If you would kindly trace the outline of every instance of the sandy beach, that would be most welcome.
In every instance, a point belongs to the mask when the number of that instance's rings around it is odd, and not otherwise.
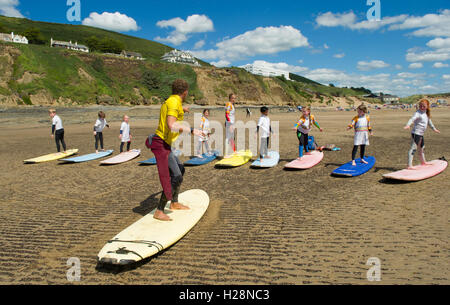
[[[50,138],[51,126],[46,107],[5,109],[1,110],[0,161],[0,284],[70,284],[66,278],[68,258],[77,257],[81,262],[81,284],[165,284],[370,284],[365,275],[371,266],[365,265],[369,258],[376,257],[381,261],[381,284],[449,284],[449,223],[450,173],[448,169],[437,177],[416,183],[396,183],[384,181],[381,175],[405,168],[410,141],[410,133],[402,129],[414,111],[396,110],[370,111],[375,131],[366,153],[376,157],[378,163],[369,173],[357,178],[337,178],[330,175],[333,170],[350,160],[353,146],[353,132],[345,130],[356,112],[325,110],[313,111],[325,132],[312,131],[319,145],[336,144],[342,152],[326,152],[323,162],[308,171],[284,171],[283,166],[297,157],[299,140],[291,129],[299,117],[299,113],[288,113],[286,108],[274,109],[270,115],[272,121],[280,121],[280,165],[266,170],[252,170],[248,164],[238,168],[226,170],[215,169],[213,163],[200,167],[187,168],[182,190],[203,189],[209,194],[211,200],[209,208],[202,220],[182,239],[169,249],[133,268],[113,269],[97,266],[96,256],[106,242],[154,208],[162,191],[155,166],[142,167],[137,162],[154,156],[144,145],[146,137],[155,131],[159,112],[158,108],[103,108],[112,127],[104,132],[106,149],[119,150],[119,132],[122,115],[129,114],[133,137],[132,148],[143,149],[140,158],[118,166],[101,167],[98,160],[89,163],[60,165],[56,162],[24,166],[23,160],[55,152],[55,142]],[[93,127],[100,107],[60,109],[57,114],[63,119],[67,148],[78,148],[81,155],[94,152]],[[450,108],[432,109],[433,122],[442,133],[438,135],[429,130],[425,136],[427,159],[450,158]],[[212,111],[211,120],[223,121],[223,111],[216,109]],[[237,114],[237,120],[246,121],[245,109],[240,108]],[[255,108],[250,119],[257,121],[259,114]],[[186,119],[193,124],[193,114]]]

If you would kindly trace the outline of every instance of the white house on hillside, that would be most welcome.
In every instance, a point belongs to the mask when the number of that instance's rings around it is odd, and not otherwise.
[[[190,53],[176,50],[172,50],[172,51],[167,53],[162,56],[161,60],[172,63],[186,64],[194,66],[201,66],[198,62]]]
[[[7,42],[19,43],[23,44],[27,44],[29,43],[27,38],[23,36],[19,35],[14,35],[13,31],[11,34],[0,33],[0,40]]]
[[[290,77],[289,72],[282,70],[275,69],[264,65],[252,64],[246,64],[248,65],[240,66],[240,67],[253,74],[268,77],[284,76],[287,80],[290,80]]]
[[[87,46],[80,44],[79,45],[76,41],[74,45],[72,42],[73,41],[68,42],[62,41],[53,40],[53,38],[51,38],[51,47],[57,47],[69,49],[82,52],[89,53],[89,49]]]

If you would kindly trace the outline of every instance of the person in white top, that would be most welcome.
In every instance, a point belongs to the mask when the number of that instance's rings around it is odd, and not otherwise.
[[[100,146],[102,151],[104,151],[103,132],[103,131],[105,127],[109,128],[109,126],[106,120],[106,116],[104,112],[100,111],[98,114],[98,118],[94,126],[95,145],[96,153],[98,153],[98,144],[100,141]]]
[[[269,116],[268,118],[269,113],[269,109],[265,106],[261,108],[261,114],[262,114],[258,122],[257,128],[257,132],[259,132],[260,138],[260,159],[269,158],[268,153],[268,149],[270,138],[271,133],[273,133],[271,127],[271,122]]]
[[[364,160],[366,148],[366,146],[370,145],[369,136],[373,136],[373,131],[370,118],[368,114],[368,108],[364,105],[360,105],[357,109],[358,116],[354,117],[351,124],[347,126],[349,130],[354,128],[355,132],[354,141],[354,147],[352,153],[352,165],[356,167],[356,156],[359,146],[360,148],[361,163],[368,164],[368,162]]]
[[[210,113],[208,109],[203,110],[203,115],[201,119],[200,130],[203,132],[204,136],[199,136],[199,138],[197,148],[197,157],[199,158],[203,158],[202,152],[203,144],[205,147],[205,153],[210,154],[211,154],[211,151],[209,145],[209,136],[211,132],[210,127],[209,121],[209,117]]]
[[[235,94],[230,94],[229,98],[229,102],[226,103],[225,112],[226,121],[225,125],[226,129],[226,137],[225,150],[225,154],[224,158],[232,158],[229,154],[229,148],[231,147],[234,153],[236,153],[235,136],[235,108],[234,104],[237,98]]]
[[[120,152],[121,153],[123,152],[124,144],[127,143],[127,151],[131,150],[130,149],[132,136],[130,132],[129,118],[126,114],[123,118],[123,121],[121,125],[120,133],[119,137],[121,141]]]
[[[64,140],[64,130],[61,118],[57,115],[56,114],[56,110],[52,109],[49,110],[49,115],[52,119],[52,132],[51,137],[55,139],[56,144],[58,153],[59,152],[61,152],[60,142],[62,144],[64,152],[68,151],[66,150],[66,144]]]
[[[430,126],[434,132],[439,133],[441,132],[436,128],[431,120],[431,115],[430,102],[426,99],[422,99],[419,104],[419,109],[412,117],[404,128],[406,130],[410,130],[411,126],[414,122],[414,126],[411,132],[412,134],[411,145],[410,149],[408,153],[408,169],[413,169],[413,160],[415,152],[419,149],[419,155],[422,166],[427,164],[425,157],[424,150],[425,146],[424,139],[424,135],[426,131],[428,126]]]

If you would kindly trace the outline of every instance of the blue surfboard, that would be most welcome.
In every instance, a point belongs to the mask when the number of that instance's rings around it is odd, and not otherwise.
[[[353,166],[351,162],[345,164],[334,171],[333,170],[332,175],[340,176],[353,177],[359,176],[364,174],[366,173],[373,168],[377,160],[373,157],[369,156],[370,157],[365,157],[364,160],[369,164],[365,164],[361,162],[361,159],[357,159],[356,162],[356,166]]]
[[[258,159],[250,165],[252,166],[250,167],[259,168],[269,168],[274,167],[279,163],[280,157],[279,153],[275,151],[270,151],[269,150],[268,155],[270,158]]]
[[[139,164],[146,165],[157,165],[156,158],[154,157],[147,160],[138,162]],[[172,150],[172,153],[176,154],[175,155],[175,156],[180,157],[182,154],[183,153],[179,150]]]
[[[154,165],[158,164],[156,162],[156,158],[154,157],[152,158],[151,158],[147,160],[143,161],[139,161],[138,163],[144,165]]]
[[[196,157],[185,162],[184,165],[193,166],[198,166],[205,165],[217,159],[217,153],[214,153],[210,155],[208,154],[204,154],[203,153],[202,158]]]
[[[78,163],[87,162],[103,158],[111,155],[114,151],[115,150],[110,150],[102,152],[89,154],[77,157],[67,159],[63,159],[59,160],[62,162],[69,163]]]

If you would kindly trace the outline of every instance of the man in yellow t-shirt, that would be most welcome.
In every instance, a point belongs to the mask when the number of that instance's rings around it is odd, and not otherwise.
[[[161,107],[159,123],[155,135],[151,136],[147,141],[147,146],[151,149],[155,156],[157,164],[158,172],[163,191],[160,202],[154,215],[154,218],[163,221],[171,221],[170,217],[163,212],[168,201],[170,203],[170,210],[185,210],[190,208],[183,205],[178,202],[178,196],[182,181],[183,183],[184,168],[180,160],[172,152],[171,146],[176,140],[182,132],[189,132],[196,135],[203,135],[203,132],[181,125],[184,118],[184,113],[190,111],[186,106],[184,109],[182,104],[188,95],[189,84],[183,80],[176,80],[172,86],[172,95]]]

